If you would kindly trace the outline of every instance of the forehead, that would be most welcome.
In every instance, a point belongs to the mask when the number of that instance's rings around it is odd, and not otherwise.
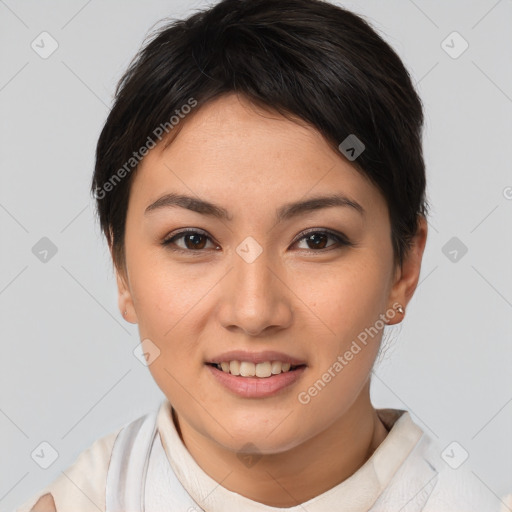
[[[165,192],[176,191],[229,203],[259,204],[263,210],[266,204],[301,198],[322,193],[339,191],[357,198],[358,202],[376,206],[384,200],[373,184],[339,153],[335,152],[317,130],[301,121],[295,122],[276,113],[261,109],[242,97],[232,94],[217,99],[201,107],[184,120],[179,132],[166,148],[165,139],[148,153],[139,166],[133,182],[131,195],[137,203],[149,203]]]

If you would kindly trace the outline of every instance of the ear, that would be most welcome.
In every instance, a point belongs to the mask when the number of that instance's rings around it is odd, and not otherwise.
[[[116,263],[116,259],[114,255],[112,246],[109,243],[109,248],[115,272],[118,291],[118,306],[122,316],[126,321],[137,324],[137,318],[129,285],[128,273],[125,263],[119,267]]]
[[[414,293],[419,280],[422,259],[426,243],[428,228],[426,218],[420,215],[418,219],[418,228],[415,236],[412,241],[411,246],[405,255],[401,267],[395,272],[395,279],[390,292],[388,303],[388,309],[397,307],[401,305],[405,313],[406,308]],[[393,325],[400,322],[403,318],[403,314],[397,312],[393,319],[388,320],[388,325]]]
[[[122,316],[127,321],[131,323],[137,323],[137,318],[130,289],[126,270],[121,270],[115,267],[116,279],[118,291],[118,306]]]
[[[114,253],[113,241],[115,237],[110,229],[110,234],[108,247],[116,275],[117,289],[117,303],[122,317],[128,322],[135,324],[137,323],[137,315],[133,306],[133,301],[130,289],[130,283],[124,257],[120,258],[123,260],[120,264]]]

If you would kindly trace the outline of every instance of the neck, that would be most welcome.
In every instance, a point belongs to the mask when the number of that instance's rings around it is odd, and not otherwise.
[[[226,488],[247,498],[269,506],[285,508],[295,506],[323,493],[350,477],[365,463],[384,439],[388,432],[380,420],[369,399],[369,381],[360,395],[346,413],[325,430],[293,449],[277,454],[263,455],[255,465],[241,470],[237,454],[225,449],[213,441],[196,432],[176,414],[175,423],[184,445],[200,467],[212,478]]]

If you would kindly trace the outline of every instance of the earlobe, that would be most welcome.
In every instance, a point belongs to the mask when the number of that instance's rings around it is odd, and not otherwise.
[[[386,319],[386,325],[394,325],[400,323],[404,319],[405,315],[405,309],[400,302],[396,302],[391,306],[393,307],[388,309],[385,315]]]
[[[388,322],[388,325],[393,325],[400,322],[403,318],[406,307],[415,292],[419,279],[421,268],[422,259],[426,243],[428,229],[425,217],[420,216],[418,220],[418,229],[409,249],[404,257],[402,264],[399,270],[397,279],[392,288],[389,298],[389,306],[402,314],[396,315],[394,319]],[[397,304],[403,308],[404,313],[401,313]]]

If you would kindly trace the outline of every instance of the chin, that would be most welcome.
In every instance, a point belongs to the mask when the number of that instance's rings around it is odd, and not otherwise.
[[[208,424],[208,436],[227,449],[239,453],[250,453],[273,454],[281,453],[292,449],[300,444],[309,437],[304,433],[305,422],[293,420],[291,415],[286,419],[287,415],[281,411],[275,411],[271,418],[267,415],[267,419],[263,422],[260,415],[255,415],[255,420],[253,421],[245,415],[240,418],[226,418],[222,423],[222,427],[213,421]],[[299,424],[301,425],[301,433],[296,429]]]

